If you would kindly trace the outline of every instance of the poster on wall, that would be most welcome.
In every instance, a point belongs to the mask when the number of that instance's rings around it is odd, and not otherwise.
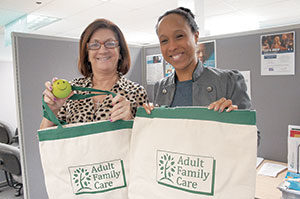
[[[244,77],[247,88],[247,93],[250,99],[251,99],[251,82],[250,75],[250,71],[239,71],[243,76]]]
[[[157,55],[152,55],[146,56],[146,60],[147,76],[147,84],[154,84],[158,81],[163,78],[164,74],[163,63],[163,58],[161,54],[155,54]]]
[[[262,35],[260,43],[261,49],[261,75],[295,75],[295,32],[293,31],[291,32],[287,32],[274,34]]]
[[[211,41],[199,42],[197,44],[196,54],[197,56],[205,67],[216,67],[216,44],[215,40]]]
[[[175,70],[175,69],[172,65],[167,62],[165,62],[165,71],[164,76],[167,77],[172,74]]]

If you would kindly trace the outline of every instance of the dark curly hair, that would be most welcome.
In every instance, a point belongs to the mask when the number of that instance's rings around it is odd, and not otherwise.
[[[183,7],[178,7],[178,8],[170,10],[166,12],[161,16],[158,19],[156,26],[156,33],[158,33],[158,25],[161,20],[166,16],[170,14],[177,14],[183,16],[183,17],[187,22],[191,29],[192,33],[193,33],[197,32],[199,28],[195,20],[195,16],[191,11],[190,9]]]

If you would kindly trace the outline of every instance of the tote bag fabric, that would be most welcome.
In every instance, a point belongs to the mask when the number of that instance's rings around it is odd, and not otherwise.
[[[108,121],[99,122],[60,128],[41,130],[38,132],[39,140],[40,153],[47,192],[50,199],[71,199],[75,198],[86,199],[95,198],[100,199],[123,198],[127,198],[127,177],[129,174],[128,164],[129,146],[131,135],[132,121],[120,121],[112,123]]]
[[[133,125],[130,155],[130,170],[129,199],[199,199],[203,198],[234,199],[253,199],[255,195],[256,167],[257,137],[256,118],[254,111],[242,110],[221,113],[215,112],[206,108],[155,108],[149,116],[143,109],[139,109]]]
[[[58,120],[43,99],[44,117],[54,122],[58,126],[38,131],[40,154],[43,169],[46,188],[49,199],[98,199],[127,198],[128,194],[127,184],[128,185],[129,166],[128,162],[129,156],[129,148],[133,121],[121,121],[113,122],[105,121],[64,125]],[[98,94],[79,95],[75,94],[72,99],[81,99],[93,96]],[[94,92],[94,89],[76,87],[77,90],[84,90],[88,89]],[[101,94],[113,94],[109,92],[98,90]]]

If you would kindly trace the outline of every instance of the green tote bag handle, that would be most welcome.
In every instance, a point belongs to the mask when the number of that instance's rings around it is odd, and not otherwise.
[[[112,92],[103,90],[96,89],[90,88],[86,88],[82,87],[72,86],[72,90],[74,91],[76,90],[81,91],[85,91],[98,92],[96,93],[84,95],[80,94],[75,94],[71,96],[68,100],[79,100],[89,98],[94,96],[103,95],[107,95],[111,94],[114,98],[116,95],[116,94]],[[62,124],[63,125],[67,123],[61,120],[58,120],[56,116],[45,102],[43,96],[42,101],[43,113],[43,117],[47,118],[48,120],[52,122],[60,128],[62,128]]]

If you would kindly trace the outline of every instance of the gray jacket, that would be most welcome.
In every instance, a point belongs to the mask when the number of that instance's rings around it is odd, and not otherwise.
[[[192,82],[193,106],[207,106],[211,103],[223,97],[227,99],[231,99],[234,105],[237,105],[239,109],[248,109],[251,107],[251,103],[249,97],[246,92],[247,89],[244,78],[237,70],[222,70],[215,68],[203,67],[199,60],[197,66],[193,73]],[[175,72],[169,76],[163,79],[156,83],[154,89],[154,104],[170,106],[172,102],[174,96],[175,90]]]

